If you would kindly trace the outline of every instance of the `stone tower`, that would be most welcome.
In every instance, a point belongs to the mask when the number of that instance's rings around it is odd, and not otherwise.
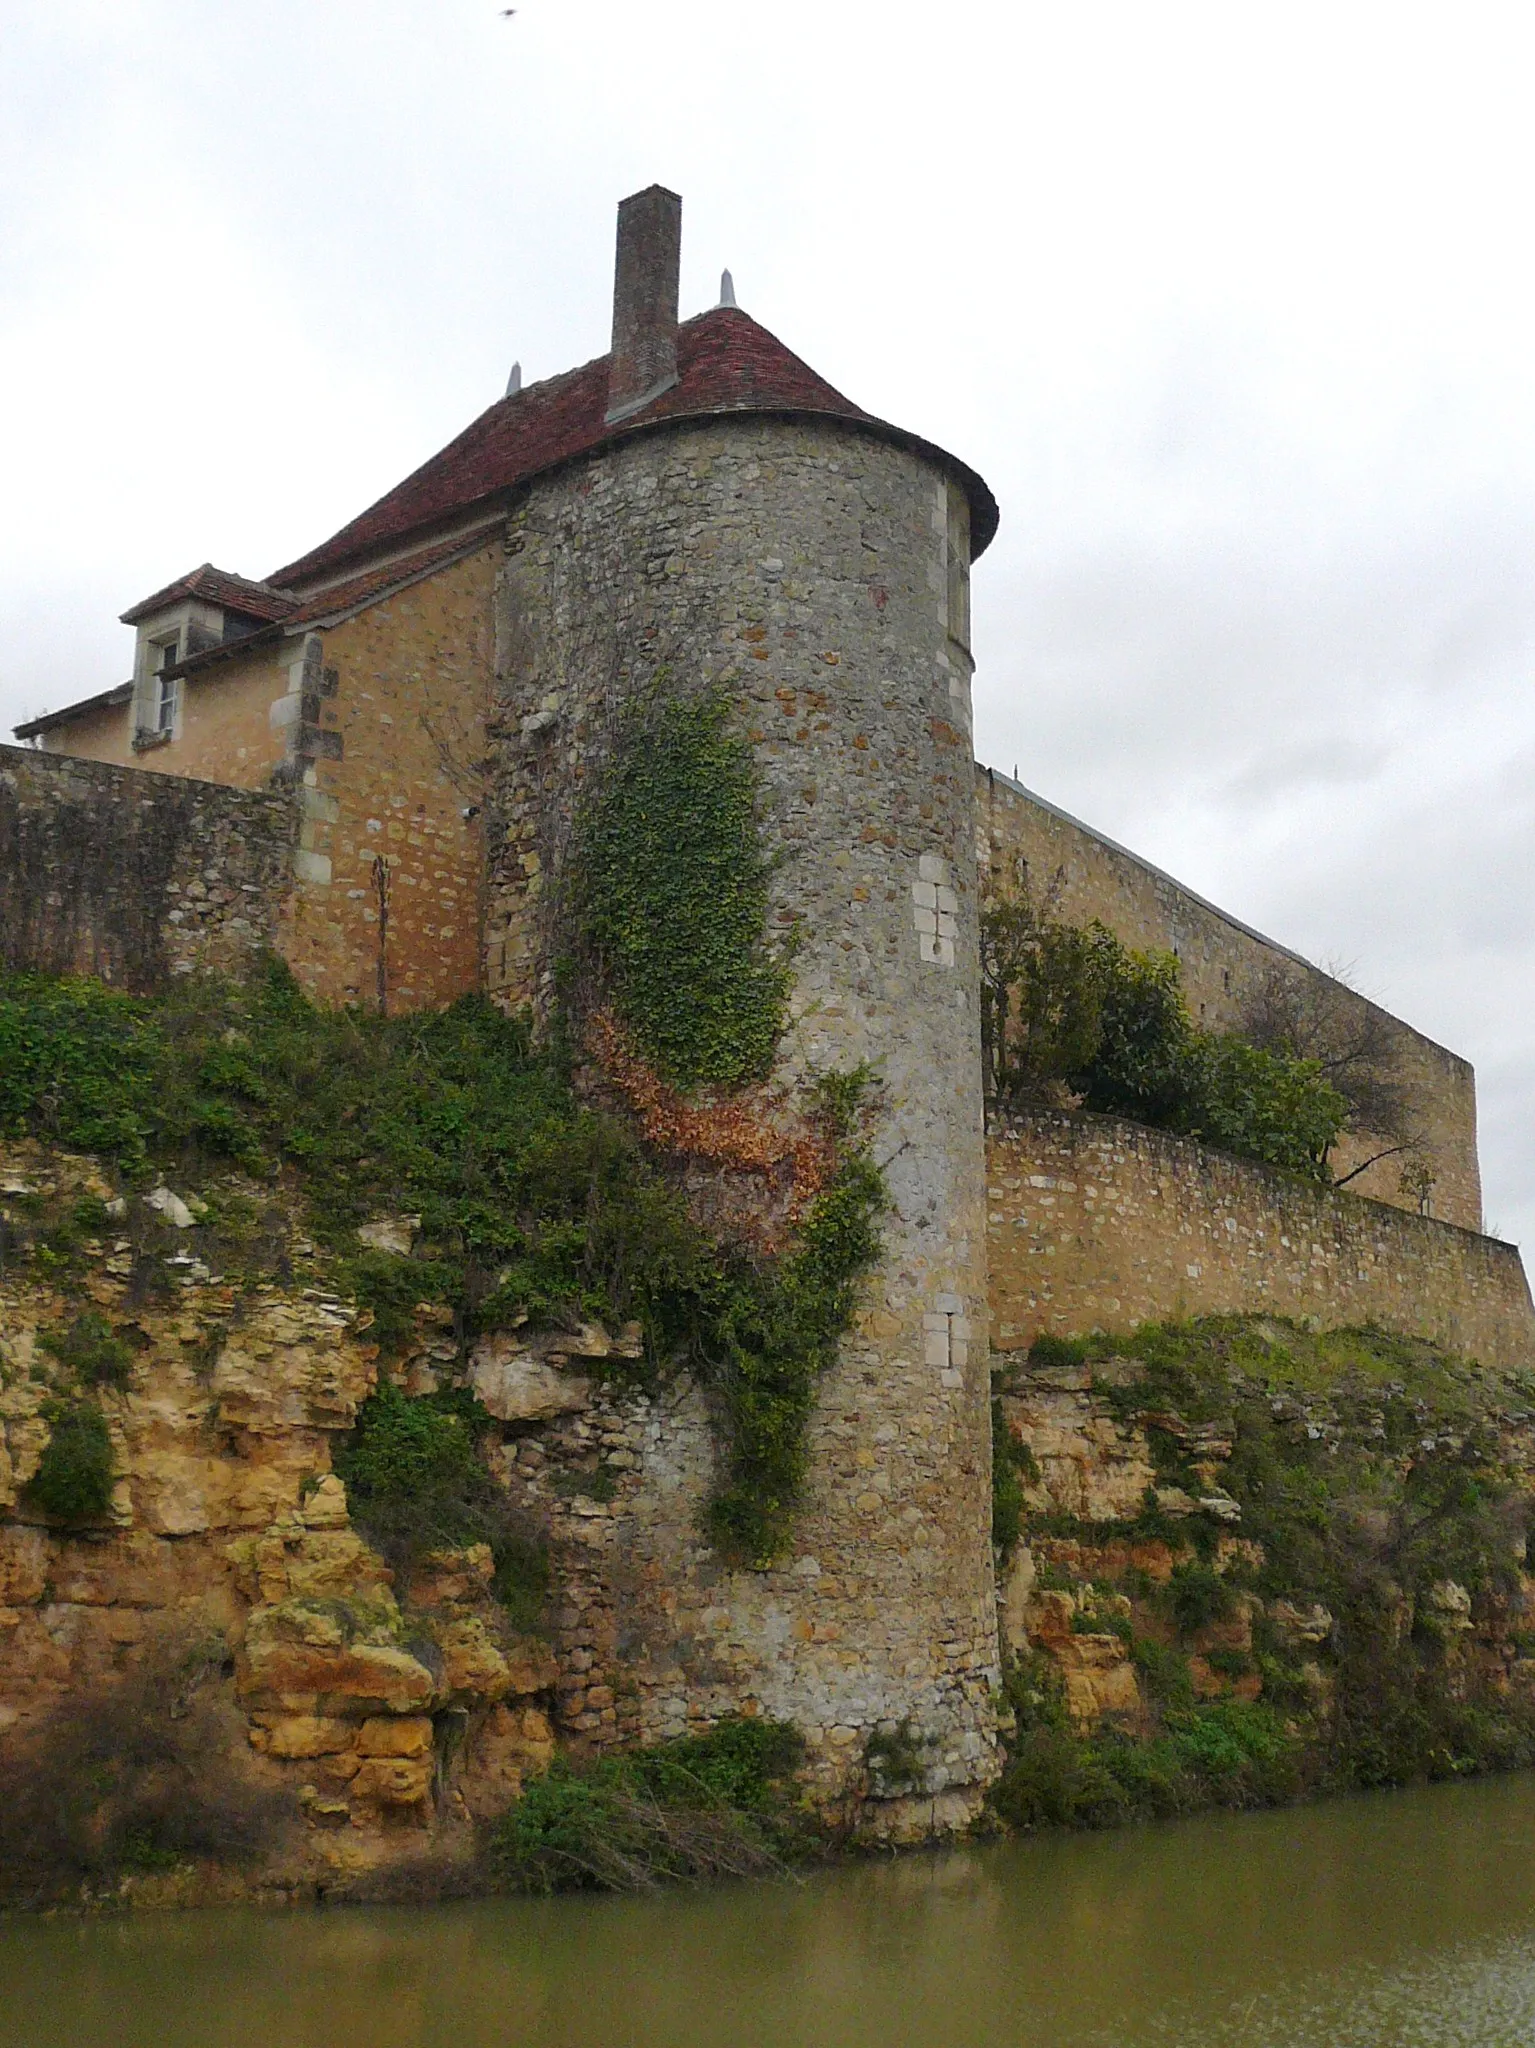
[[[774,854],[773,917],[799,923],[794,992],[775,1079],[787,1083],[870,1060],[880,1076],[875,1150],[891,1194],[883,1262],[821,1394],[812,1432],[812,1473],[792,1555],[772,1571],[729,1571],[698,1533],[713,1452],[700,1397],[684,1387],[613,1420],[637,1445],[640,1491],[601,1527],[565,1612],[566,1644],[590,1651],[592,1684],[570,1718],[599,1737],[618,1697],[648,1740],[743,1706],[795,1720],[806,1732],[826,1786],[846,1784],[875,1728],[906,1723],[926,1762],[909,1795],[878,1808],[876,1824],[898,1834],[962,1820],[993,1771],[997,1655],[990,1532],[990,1443],[968,594],[969,561],[995,530],[996,508],[983,482],[950,455],[853,407],[733,304],[678,326],[679,199],[655,186],[620,207],[612,355],[542,389],[592,445],[531,477],[509,517],[499,599],[488,976],[510,1000],[537,1000],[553,937],[546,925],[575,793],[600,757],[617,711],[664,666],[672,687],[723,690],[753,747]]]

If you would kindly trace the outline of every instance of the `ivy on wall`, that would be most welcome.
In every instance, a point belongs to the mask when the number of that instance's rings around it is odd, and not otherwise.
[[[757,783],[749,744],[728,728],[729,707],[720,695],[663,698],[664,671],[653,695],[632,714],[579,821],[575,879],[578,928],[621,1020],[663,1080],[678,1088],[737,1086],[765,1075],[784,1022],[791,971],[765,947],[769,865],[757,827]]]
[[[766,946],[770,864],[758,828],[759,787],[750,747],[729,725],[729,705],[720,693],[668,697],[666,672],[629,718],[578,821],[574,895],[577,945],[630,1044],[617,1047],[601,1013],[588,1037],[657,1142],[695,1154],[715,1136],[726,1168],[792,1155],[814,1193],[789,1247],[773,1258],[722,1242],[695,1269],[688,1289],[686,1353],[712,1397],[722,1436],[722,1475],[704,1515],[709,1534],[732,1561],[763,1567],[783,1552],[807,1472],[806,1434],[818,1385],[853,1317],[859,1281],[879,1258],[883,1182],[866,1148],[854,1141],[868,1070],[822,1078],[806,1140],[788,1145],[741,1091],[699,1109],[684,1100],[689,1090],[742,1091],[766,1076],[786,1017],[792,970]],[[650,1070],[637,1075],[630,1045]]]
[[[866,1149],[852,1150],[811,1206],[792,1249],[780,1259],[758,1263],[738,1255],[721,1260],[715,1283],[702,1294],[693,1354],[701,1377],[714,1395],[723,1427],[723,1471],[704,1515],[709,1532],[730,1560],[758,1568],[770,1565],[786,1548],[808,1468],[807,1431],[819,1378],[831,1365],[855,1311],[859,1282],[880,1255],[879,1217],[886,1204],[882,1179]]]

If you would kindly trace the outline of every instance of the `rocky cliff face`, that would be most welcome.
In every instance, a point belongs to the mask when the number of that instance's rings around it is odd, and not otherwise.
[[[1526,1570],[1526,1525],[1535,1502],[1535,1416],[1521,1375],[1496,1375],[1375,1330],[1318,1335],[1301,1325],[1237,1317],[1072,1346],[1046,1340],[998,1385],[998,1482],[1005,1548],[998,1594],[1020,1713],[1019,1751],[1048,1723],[1107,1757],[1179,1737],[1205,1707],[1255,1708],[1252,1724],[1291,1748],[1300,1783],[1387,1783],[1522,1760],[1535,1732],[1535,1581]]]
[[[182,1889],[179,1895],[385,1891],[414,1872],[431,1889],[468,1869],[477,1835],[555,1755],[687,1733],[738,1701],[728,1614],[709,1580],[685,1610],[667,1558],[636,1549],[636,1528],[694,1547],[709,1442],[699,1392],[685,1377],[646,1388],[632,1377],[638,1328],[506,1329],[466,1342],[441,1302],[396,1303],[389,1358],[293,1209],[231,1176],[193,1193],[121,1190],[92,1160],[27,1143],[0,1151],[0,1761],[12,1792],[0,1821],[0,1862],[38,1831],[58,1836],[52,1879]],[[1535,1386],[1376,1330],[1323,1334],[1272,1319],[1228,1317],[1015,1353],[996,1388],[996,1521],[1013,1746],[996,1804],[1013,1821],[1084,1820],[1535,1761],[1535,1581],[1524,1568],[1535,1483]],[[380,1524],[355,1460],[385,1377],[412,1417],[471,1402],[478,1420],[472,1469],[539,1554],[520,1601],[491,1538],[445,1548]],[[926,1782],[920,1732],[896,1727],[866,1746],[860,1778],[874,1802],[910,1799]],[[640,1582],[677,1605],[667,1663],[636,1624]],[[413,1218],[379,1218],[359,1233],[409,1274]],[[853,1660],[858,1650],[829,1628],[812,1649]],[[686,1431],[698,1473],[675,1455]]]
[[[8,1259],[0,1283],[0,1748],[21,1758],[29,1740],[147,1660],[185,1664],[187,1646],[201,1646],[203,1680],[223,1701],[249,1757],[232,1756],[230,1770],[271,1794],[290,1824],[275,1829],[262,1870],[271,1882],[322,1885],[419,1852],[428,1841],[452,1853],[476,1818],[498,1811],[553,1754],[554,1656],[542,1638],[517,1633],[491,1591],[492,1555],[484,1544],[427,1556],[404,1585],[353,1525],[331,1452],[376,1384],[377,1348],[355,1306],[327,1291],[299,1229],[288,1230],[289,1284],[247,1283],[214,1272],[197,1249],[196,1217],[176,1196],[158,1204],[151,1240],[90,1161],[23,1147],[0,1155]],[[37,1499],[45,1450],[92,1374],[70,1332],[98,1330],[110,1370],[89,1392],[110,1441],[111,1495],[98,1511],[62,1520]],[[425,1362],[436,1332],[428,1316],[417,1356]]]

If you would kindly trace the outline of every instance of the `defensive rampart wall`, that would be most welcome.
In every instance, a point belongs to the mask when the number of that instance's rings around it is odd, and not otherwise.
[[[1003,882],[1017,859],[1025,862],[1035,898],[1073,925],[1099,920],[1128,946],[1176,952],[1191,1015],[1209,1030],[1239,1028],[1249,1002],[1275,969],[1298,979],[1348,1030],[1367,1026],[1389,1049],[1422,1161],[1433,1174],[1431,1214],[1475,1232],[1482,1226],[1474,1076],[1470,1065],[1285,948],[1252,930],[1128,850],[1106,839],[1005,776],[981,767],[977,772],[981,863]],[[1394,1151],[1358,1176],[1355,1191],[1393,1205],[1416,1207],[1416,1199],[1402,1190],[1403,1154]],[[1397,1141],[1360,1132],[1346,1138],[1333,1155],[1335,1171],[1341,1175]]]
[[[1535,1311],[1517,1247],[1343,1191],[1314,1187],[1172,1135],[1116,1119],[1090,1115],[1041,1114],[1008,1122],[989,1139],[989,1236],[993,1349],[1023,1350],[1041,1333],[1072,1335],[1175,1317],[1239,1311],[1316,1319],[1324,1328],[1369,1323],[1406,1335],[1430,1339],[1495,1367],[1535,1366]]]
[[[799,1722],[826,1782],[845,1784],[851,1760],[875,1728],[910,1723],[928,1746],[927,1790],[951,1816],[971,1809],[990,1770],[997,1661],[989,1525],[989,1386],[981,1329],[985,1305],[973,785],[962,577],[968,540],[963,498],[926,461],[834,426],[724,419],[636,440],[534,487],[511,519],[500,602],[488,982],[513,1001],[535,1000],[559,942],[556,912],[572,805],[600,767],[622,709],[665,677],[671,690],[718,688],[751,744],[762,786],[763,830],[776,849],[768,930],[796,937],[791,1015],[769,1086],[787,1103],[804,1099],[819,1075],[875,1065],[873,1149],[886,1174],[885,1256],[865,1291],[864,1312],[819,1388],[796,1556],[769,1571],[724,1570],[696,1534],[712,1463],[701,1401],[648,1415],[636,1449],[637,1491],[606,1552],[592,1544],[589,1582],[565,1586],[560,1655],[581,1658],[589,1685],[561,1706],[576,1731],[598,1741],[632,1697],[641,1734],[668,1734],[698,1715],[760,1709]]]
[[[0,965],[13,970],[90,974],[129,991],[145,992],[193,968],[236,972],[264,947],[275,944],[290,888],[298,816],[289,792],[242,790],[11,747],[0,747]]]

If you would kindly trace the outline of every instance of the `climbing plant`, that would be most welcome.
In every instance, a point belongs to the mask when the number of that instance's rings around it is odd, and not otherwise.
[[[770,862],[759,837],[759,785],[749,744],[733,730],[723,695],[669,696],[665,672],[620,729],[610,760],[580,814],[574,865],[576,939],[598,989],[658,1082],[671,1091],[740,1089],[766,1076],[785,1018],[792,970],[767,944]],[[821,1078],[811,1115],[825,1138],[810,1202],[787,1249],[767,1257],[738,1244],[714,1243],[694,1261],[673,1299],[682,1312],[685,1353],[711,1393],[722,1434],[721,1477],[704,1515],[711,1536],[735,1561],[764,1566],[783,1550],[805,1477],[807,1429],[817,1385],[854,1313],[858,1281],[877,1259],[884,1183],[854,1130],[871,1075],[861,1068]],[[650,1101],[646,1128],[660,1143],[707,1147],[706,1120],[678,1108]],[[718,1120],[726,1148],[718,1163],[739,1166],[754,1152],[751,1111],[741,1102]]]
[[[760,1266],[739,1256],[721,1262],[716,1283],[703,1298],[695,1353],[702,1377],[713,1391],[724,1427],[722,1474],[705,1514],[708,1530],[732,1560],[759,1567],[771,1563],[785,1548],[809,1463],[806,1436],[819,1378],[831,1364],[855,1310],[858,1284],[880,1253],[879,1218],[886,1202],[882,1179],[866,1150],[853,1151],[813,1203],[790,1253]]]
[[[982,916],[983,1037],[988,1096],[1005,1107],[1073,1098],[1088,1108],[1171,1130],[1310,1179],[1330,1183],[1329,1154],[1349,1122],[1350,1104],[1318,1059],[1301,1056],[1280,1042],[1257,1046],[1239,1033],[1206,1032],[1190,1020],[1175,954],[1127,948],[1098,921],[1076,928],[1032,901],[1024,878],[987,904]]]
[[[749,744],[729,727],[729,707],[721,695],[667,696],[664,672],[653,693],[630,715],[579,819],[574,874],[577,935],[618,1015],[661,1077],[675,1087],[735,1086],[764,1076],[783,1025],[790,977],[787,961],[772,956],[765,941],[770,865],[758,832],[756,779]]]

